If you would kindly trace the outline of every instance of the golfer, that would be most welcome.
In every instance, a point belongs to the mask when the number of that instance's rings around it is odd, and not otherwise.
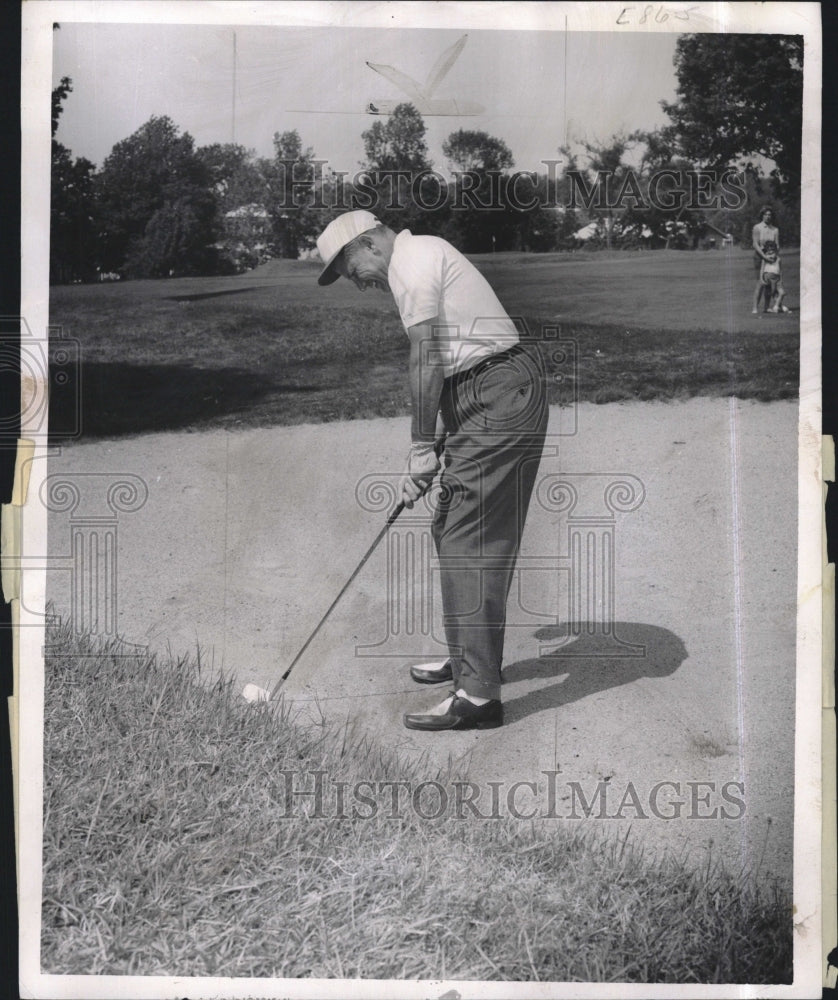
[[[520,343],[518,331],[485,279],[459,251],[439,237],[392,231],[367,211],[352,211],[332,220],[316,242],[324,265],[318,284],[327,285],[344,276],[362,291],[371,288],[392,292],[410,342],[409,378],[412,406],[411,445],[398,492],[408,508],[423,495],[441,468],[437,445],[444,438],[444,460],[432,529],[439,560],[444,622],[449,653],[446,661],[412,666],[411,677],[420,684],[450,683],[451,690],[441,703],[425,713],[404,715],[405,726],[412,729],[492,728],[502,725],[501,678],[507,599],[529,503],[543,449],[548,417],[542,359],[536,347]]]

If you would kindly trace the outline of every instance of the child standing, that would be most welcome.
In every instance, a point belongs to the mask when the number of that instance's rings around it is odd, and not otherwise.
[[[773,241],[767,241],[763,247],[764,256],[761,267],[760,278],[765,288],[766,300],[766,311],[774,313],[782,312],[787,313],[791,311],[784,305],[785,290],[782,284],[782,269],[777,247]]]

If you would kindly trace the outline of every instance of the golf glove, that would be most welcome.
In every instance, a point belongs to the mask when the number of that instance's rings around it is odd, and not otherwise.
[[[440,461],[439,456],[440,442],[430,443],[414,442],[411,446],[408,458],[408,467],[399,484],[399,494],[401,500],[407,508],[412,508],[413,504],[427,491],[440,467]]]

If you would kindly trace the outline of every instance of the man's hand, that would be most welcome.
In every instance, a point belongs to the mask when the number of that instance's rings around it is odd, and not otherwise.
[[[440,455],[444,445],[444,442],[448,432],[444,422],[441,410],[437,414],[434,434],[435,436],[435,446],[438,456]]]
[[[408,466],[399,483],[399,498],[408,509],[427,491],[440,467],[440,461],[438,453],[441,447],[441,443],[423,443],[413,442],[408,458]]]

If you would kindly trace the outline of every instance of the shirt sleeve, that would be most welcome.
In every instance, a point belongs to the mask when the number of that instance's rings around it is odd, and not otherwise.
[[[444,260],[441,248],[435,245],[434,241],[425,241],[418,238],[391,263],[392,274],[390,284],[405,329],[434,318],[440,313],[440,302],[442,293]]]

